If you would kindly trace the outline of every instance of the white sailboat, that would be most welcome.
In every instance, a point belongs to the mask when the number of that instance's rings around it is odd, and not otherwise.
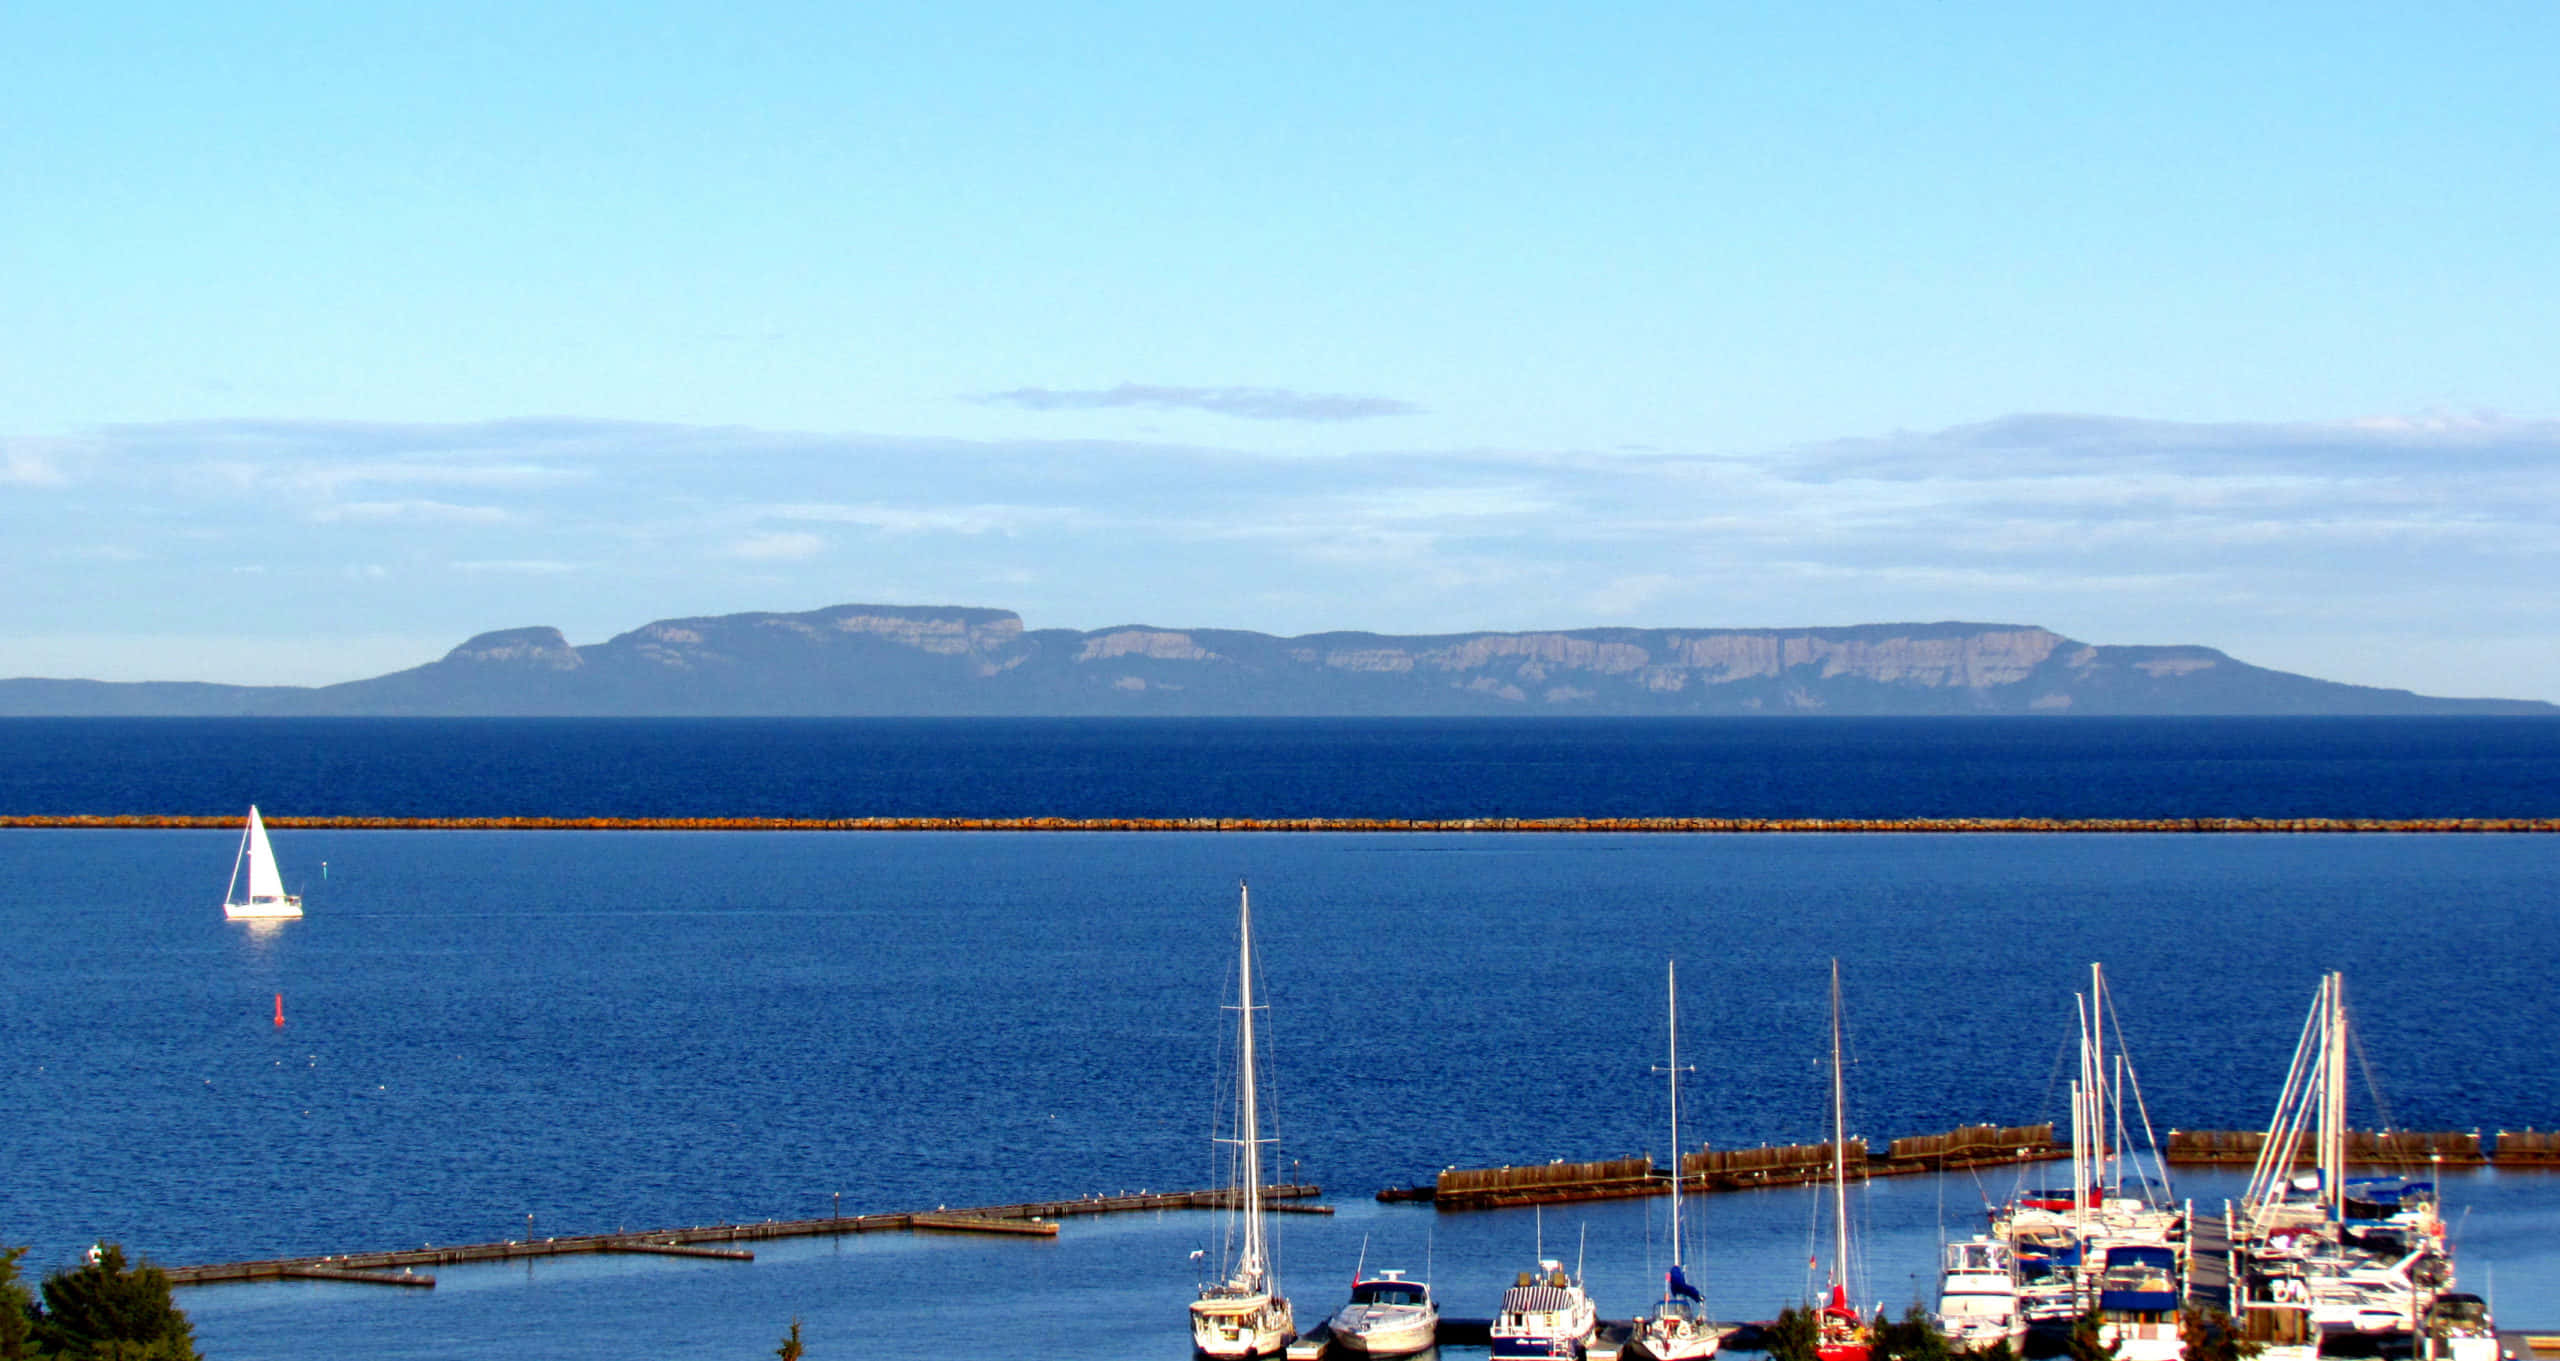
[[[265,827],[256,806],[250,807],[230,884],[227,888],[224,906],[226,920],[266,920],[298,918],[303,915],[300,897],[285,893]],[[240,896],[245,882],[245,896]]]
[[[1260,1150],[1266,1142],[1259,1127],[1255,1040],[1254,964],[1248,888],[1240,883],[1238,1042],[1237,1096],[1232,1135],[1218,1141],[1233,1148],[1230,1188],[1230,1242],[1238,1247],[1224,1279],[1203,1285],[1190,1307],[1194,1343],[1200,1353],[1215,1358],[1245,1358],[1280,1352],[1295,1335],[1291,1303],[1279,1294],[1267,1247]]]
[[[1669,1223],[1670,1257],[1663,1296],[1655,1316],[1638,1321],[1635,1343],[1657,1361],[1693,1361],[1714,1355],[1720,1347],[1722,1332],[1705,1313],[1702,1292],[1686,1278],[1682,1254],[1682,1147],[1679,1134],[1679,1087],[1678,1080],[1676,960],[1667,962],[1669,1038],[1667,1067],[1670,1098],[1670,1144],[1672,1152]]]
[[[2253,1338],[2273,1340],[2270,1355],[2305,1357],[2332,1335],[2427,1333],[2432,1305],[2456,1284],[2435,1185],[2388,1177],[2349,1183],[2348,1073],[2351,1045],[2342,973],[2324,974],[2234,1228],[2239,1260],[2235,1310]],[[2316,1170],[2297,1176],[2297,1154],[2308,1145],[2316,1151]]]
[[[1832,1143],[1833,1252],[1825,1300],[1815,1314],[1818,1361],[1870,1361],[1872,1332],[1850,1300],[1851,1250],[1846,1195],[1845,1140],[1845,1084],[1842,1053],[1842,1015],[1839,967],[1836,957],[1831,964],[1830,1020],[1833,1133]]]

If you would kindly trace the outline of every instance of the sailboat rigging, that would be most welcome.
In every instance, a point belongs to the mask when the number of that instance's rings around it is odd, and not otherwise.
[[[1261,1134],[1257,1087],[1253,953],[1249,889],[1240,881],[1237,1097],[1232,1135],[1218,1140],[1234,1149],[1229,1197],[1230,1222],[1241,1225],[1240,1247],[1224,1280],[1203,1285],[1190,1307],[1195,1346],[1205,1355],[1221,1358],[1253,1357],[1281,1351],[1295,1335],[1291,1303],[1279,1294],[1267,1246],[1262,1177],[1262,1147],[1272,1141]]]

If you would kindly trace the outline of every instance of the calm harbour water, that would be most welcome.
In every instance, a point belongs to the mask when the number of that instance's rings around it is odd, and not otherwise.
[[[269,931],[221,922],[217,902],[236,838],[223,832],[9,832],[0,924],[18,954],[0,998],[16,1061],[0,1084],[28,1133],[0,1147],[7,1236],[52,1264],[105,1237],[170,1263],[523,1236],[716,1221],[917,1208],[1213,1182],[1211,1107],[1237,877],[1254,880],[1287,1166],[1332,1191],[1338,1218],[1287,1218],[1283,1268],[1309,1319],[1334,1305],[1365,1234],[1373,1264],[1430,1265],[1453,1312],[1480,1314],[1532,1251],[1533,1217],[1374,1205],[1369,1193],[1442,1168],[1663,1150],[1661,960],[1682,961],[1684,1053],[1700,1065],[1684,1127],[1721,1147],[1815,1137],[1823,1123],[1825,961],[1842,959],[1851,1024],[1851,1127],[1874,1138],[2058,1117],[2072,993],[2105,960],[2151,1112],[2162,1126],[2246,1129],[2263,1123],[2319,972],[2346,968],[2374,1083],[2401,1128],[2551,1127],[2560,1078],[2546,968],[2560,942],[2560,840],[2540,837],[1759,837],[289,832],[277,849],[311,916]],[[765,1355],[796,1314],[816,1355],[947,1356],[991,1308],[1039,1341],[990,1351],[1078,1357],[1186,1354],[1181,1311],[1208,1216],[1169,1214],[1072,1224],[1051,1244],[889,1237],[760,1245],[753,1265],[573,1260],[441,1272],[434,1293],[313,1285],[205,1288],[184,1295],[208,1352],[224,1361],[351,1352],[386,1358],[482,1355],[494,1336],[541,1355]],[[2560,1177],[2478,1173],[2451,1178],[2466,1276],[2521,1322],[2560,1320]],[[1711,1302],[1726,1317],[1764,1316],[1799,1293],[1813,1202],[1797,1191],[1705,1200]],[[2010,1186],[1954,1177],[1879,1183],[1862,1194],[1869,1296],[1897,1307],[1924,1286],[1941,1226],[1959,1230]],[[1548,1251],[1586,1249],[1603,1311],[1623,1317],[1649,1295],[1661,1258],[1659,1201],[1549,1212]],[[2225,1176],[2182,1188],[2207,1206],[2230,1190]]]
[[[1308,1323],[1334,1308],[1356,1258],[1432,1272],[1452,1313],[1482,1315],[1535,1248],[1536,1216],[1376,1205],[1372,1192],[1460,1166],[1666,1152],[1660,968],[1681,961],[1687,1132],[1723,1147],[1817,1138],[1825,1119],[1824,978],[1838,956],[1849,992],[1851,1128],[1872,1138],[2060,1118],[2073,992],[2105,961],[2152,1116],[2162,1127],[2255,1128],[2265,1120],[2319,973],[2342,967],[2364,1032],[2359,1123],[2485,1130],[2560,1123],[2560,1004],[2544,979],[2560,948],[2560,839],[2545,837],[1787,837],[280,832],[277,852],[310,917],[266,930],[220,920],[232,832],[0,831],[0,1023],[14,1040],[0,1095],[18,1119],[0,1151],[0,1242],[32,1244],[39,1271],[104,1237],[168,1264],[523,1237],[746,1220],[972,1204],[1215,1182],[1210,1127],[1238,878],[1253,879],[1286,1169],[1328,1188],[1336,1217],[1283,1217],[1282,1270]],[[2530,720],[1805,723],[671,723],[0,721],[0,812],[543,814],[2548,816],[2560,811],[2560,724]],[[1049,1243],[900,1236],[758,1244],[753,1264],[579,1258],[442,1271],[432,1293],[312,1284],[200,1288],[181,1297],[215,1359],[480,1356],[767,1355],[795,1315],[815,1356],[1186,1356],[1183,1310],[1210,1216],[1166,1214],[1074,1222]],[[2560,1324],[2560,1173],[2449,1175],[2463,1276],[2517,1323]],[[1763,1317],[1801,1294],[1815,1202],[1795,1190],[1705,1199],[1706,1286],[1722,1317]],[[1878,1182],[1858,1196],[1867,1298],[1898,1308],[1928,1286],[1937,1243],[2015,1185],[1962,1176]],[[1542,1220],[1549,1255],[1582,1250],[1605,1315],[1634,1313],[1659,1280],[1662,1203],[1560,1208]],[[2181,1192],[2211,1208],[2238,1178],[2186,1177]]]

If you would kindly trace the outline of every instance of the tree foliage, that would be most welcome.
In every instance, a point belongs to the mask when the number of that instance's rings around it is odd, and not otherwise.
[[[121,1246],[108,1244],[96,1249],[90,1262],[48,1275],[42,1286],[43,1301],[31,1318],[35,1356],[55,1361],[203,1361],[193,1346],[191,1325],[176,1305],[165,1273],[146,1263],[128,1268]]]
[[[1880,1310],[1874,1326],[1872,1355],[1879,1361],[1948,1361],[1954,1353],[1927,1312],[1916,1303],[1908,1308],[1900,1321],[1888,1321]]]
[[[0,1249],[0,1361],[28,1361],[35,1356],[33,1340],[35,1305],[33,1296],[18,1278],[18,1262],[28,1249],[22,1247]]]
[[[788,1332],[782,1343],[777,1349],[776,1355],[783,1361],[801,1361],[803,1354],[803,1346],[800,1335],[801,1325],[796,1316],[790,1323]]]
[[[1819,1330],[1814,1312],[1809,1309],[1788,1307],[1782,1309],[1765,1334],[1771,1361],[1818,1361]]]

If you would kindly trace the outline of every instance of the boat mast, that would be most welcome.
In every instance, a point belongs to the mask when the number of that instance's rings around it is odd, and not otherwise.
[[[2110,1141],[2110,1103],[2105,1057],[2105,1013],[2101,965],[2093,960],[2091,967],[2092,983],[2089,1006],[2089,1053],[2090,1099],[2094,1144],[2093,1181],[2101,1198],[2115,1188],[2109,1184],[2114,1174]]]
[[[238,888],[241,870],[249,862],[250,848],[250,839],[258,826],[258,816],[256,808],[252,805],[244,828],[240,847],[235,857],[235,865],[230,884],[226,886],[225,904],[241,901],[233,896]]]
[[[1248,886],[1240,880],[1240,927],[1239,1042],[1240,1048],[1238,1130],[1243,1169],[1238,1195],[1243,1199],[1246,1231],[1238,1272],[1240,1279],[1260,1287],[1265,1275],[1264,1228],[1261,1190],[1260,1143],[1257,1105],[1253,987],[1254,970]]]
[[[1842,1059],[1841,999],[1838,962],[1835,956],[1831,963],[1832,1102],[1834,1115],[1833,1158],[1835,1249],[1831,1283],[1836,1297],[1848,1285],[1846,1260],[1848,1240],[1848,1224],[1845,1190],[1845,1089]]]
[[[1667,961],[1667,973],[1669,1036],[1667,1072],[1669,1080],[1671,1153],[1672,1157],[1670,1217],[1671,1265],[1676,1274],[1682,1265],[1681,1238],[1682,1147],[1679,1132],[1679,1099],[1678,1078],[1676,960]],[[1664,1302],[1669,1303],[1671,1295],[1667,1278]]]
[[[2343,972],[2333,972],[2325,978],[2327,1032],[2324,1059],[2327,1072],[2322,1094],[2321,1168],[2323,1179],[2323,1198],[2330,1223],[2342,1225],[2347,1135],[2347,1095],[2346,1068],[2347,1024],[2343,1001]]]

